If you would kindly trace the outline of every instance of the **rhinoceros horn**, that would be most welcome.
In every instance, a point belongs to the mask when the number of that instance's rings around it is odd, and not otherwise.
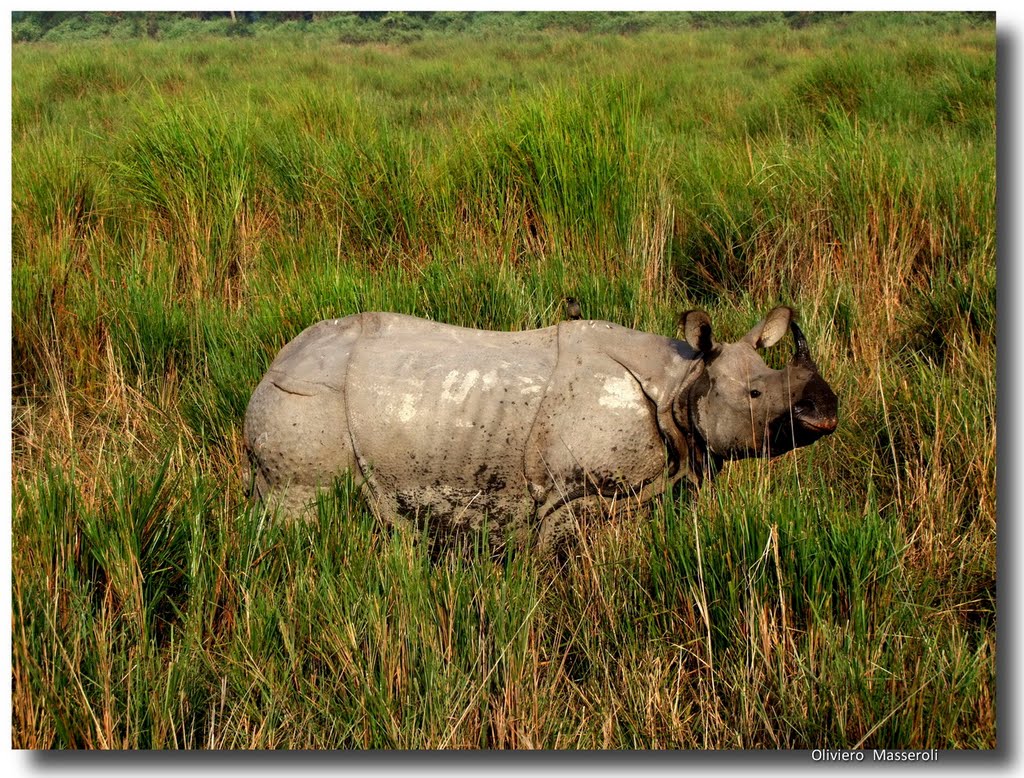
[[[793,364],[801,364],[817,371],[817,368],[810,354],[808,345],[805,337],[795,320],[790,320],[790,326],[794,335],[795,349],[793,360]]]

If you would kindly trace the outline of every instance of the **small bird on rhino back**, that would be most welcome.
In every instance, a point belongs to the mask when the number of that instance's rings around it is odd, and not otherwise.
[[[789,307],[776,307],[734,344],[714,339],[709,314],[691,310],[681,317],[682,341],[601,321],[569,320],[547,328],[520,332],[481,331],[390,313],[364,313],[324,321],[307,328],[281,350],[251,397],[244,423],[244,440],[254,465],[255,492],[269,509],[291,517],[309,516],[318,494],[348,470],[359,482],[374,512],[388,523],[428,520],[431,534],[479,530],[486,521],[491,538],[534,538],[546,549],[575,533],[580,515],[613,511],[617,503],[641,504],[683,480],[697,486],[728,460],[777,456],[820,439],[837,429],[838,399],[812,360],[808,344]],[[794,355],[782,369],[770,369],[759,352],[780,342],[791,332]]]
[[[566,318],[571,321],[581,320],[582,316],[582,312],[580,304],[574,297],[566,297],[565,300],[566,314]]]

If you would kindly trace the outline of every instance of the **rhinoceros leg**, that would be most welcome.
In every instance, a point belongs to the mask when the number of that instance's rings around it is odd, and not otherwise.
[[[582,525],[589,521],[606,519],[634,511],[658,495],[670,490],[689,472],[680,470],[673,474],[665,473],[664,477],[655,479],[637,488],[626,486],[601,491],[591,488],[570,498],[563,491],[549,496],[537,509],[539,524],[537,546],[542,553],[556,552],[578,539]]]
[[[589,518],[603,515],[603,501],[600,496],[590,495],[567,502],[563,502],[556,507],[541,506],[537,514],[542,517],[537,536],[537,548],[542,555],[552,555],[569,547],[579,539],[582,522]]]

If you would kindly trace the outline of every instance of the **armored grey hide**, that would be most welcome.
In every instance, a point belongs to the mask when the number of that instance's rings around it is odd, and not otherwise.
[[[737,344],[715,343],[707,314],[693,311],[684,317],[684,342],[599,321],[567,321],[545,329],[515,333],[472,330],[390,313],[365,313],[313,325],[284,347],[253,394],[245,418],[245,442],[255,465],[255,492],[273,508],[293,517],[305,514],[318,491],[348,470],[362,483],[375,513],[389,522],[429,518],[432,531],[478,529],[486,519],[494,539],[538,531],[544,544],[571,530],[581,509],[610,508],[616,500],[645,501],[685,477],[697,484],[718,462],[737,457],[777,454],[811,442],[836,428],[836,399],[811,361],[804,338],[793,323],[797,352],[785,370],[770,370],[756,351],[783,338],[793,319],[790,309],[776,309]]]

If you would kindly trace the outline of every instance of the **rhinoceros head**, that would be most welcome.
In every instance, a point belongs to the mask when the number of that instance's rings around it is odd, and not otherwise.
[[[835,430],[837,423],[838,401],[836,395],[820,374],[810,355],[807,343],[789,307],[777,307],[736,343],[720,343],[713,340],[710,319],[704,311],[690,311],[683,316],[684,337],[703,359],[705,370],[690,401],[692,419],[710,454],[719,459],[734,459],[755,456],[774,456],[811,443]],[[775,345],[785,337],[787,330],[792,330],[795,346],[794,356],[784,368],[776,370],[766,364],[758,350]]]

